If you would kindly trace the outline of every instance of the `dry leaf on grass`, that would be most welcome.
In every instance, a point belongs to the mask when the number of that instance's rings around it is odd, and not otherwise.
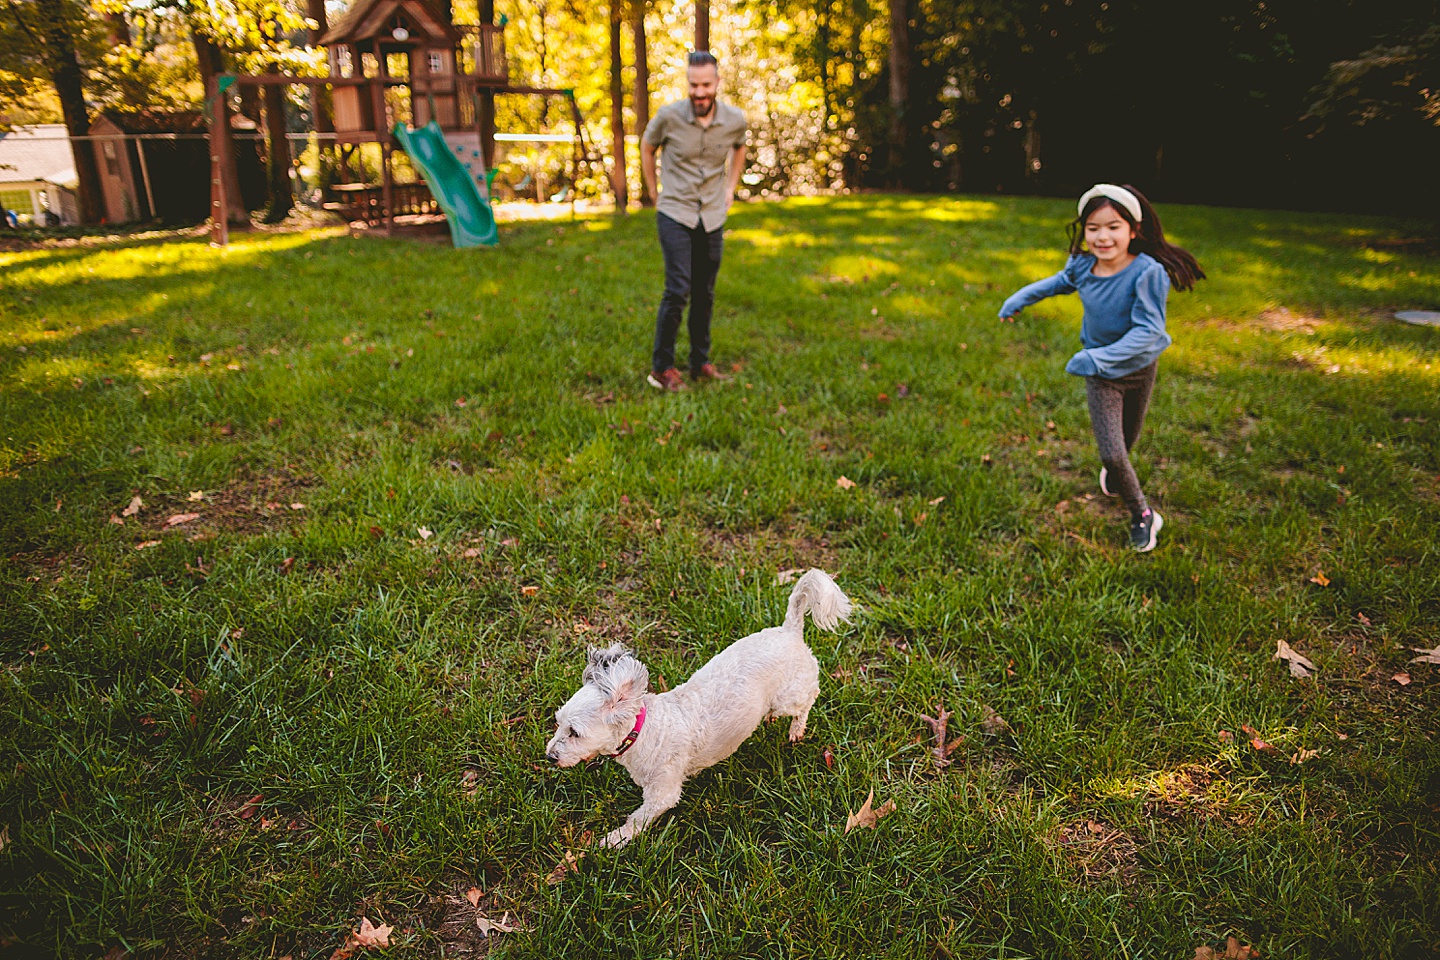
[[[1307,678],[1317,669],[1312,661],[1292,649],[1284,639],[1276,639],[1277,649],[1271,659],[1287,661],[1290,673],[1294,678]]]
[[[845,830],[846,834],[857,828],[874,828],[879,820],[894,811],[895,805],[893,800],[887,801],[878,808],[872,809],[873,793],[872,789],[858,812],[848,815]]]
[[[848,490],[853,488],[857,485],[855,482],[842,475],[836,481],[837,487]]]
[[[1241,728],[1244,733],[1249,737],[1249,742],[1253,749],[1262,754],[1269,756],[1277,756],[1281,754],[1277,748],[1260,738],[1257,731],[1252,726],[1245,724]]]
[[[189,492],[187,499],[190,502],[196,502],[203,501],[204,497],[204,490],[197,490]]]
[[[951,741],[947,740],[947,730],[948,720],[954,715],[939,704],[936,717],[931,717],[922,713],[920,717],[930,726],[934,744],[932,750],[937,767],[945,767],[952,763],[949,757],[950,752],[958,747],[963,741],[963,736]]]
[[[139,495],[133,497],[128,506],[123,509],[121,513],[121,517],[131,517],[136,515],[143,509],[143,501]]]
[[[483,895],[482,891],[476,887],[471,887],[465,892],[465,897],[472,907],[477,907]]]
[[[342,945],[331,955],[330,960],[345,960],[361,950],[389,946],[389,937],[393,927],[389,925],[375,925],[362,915],[358,929],[351,931]]]
[[[1234,936],[1228,938],[1223,951],[1208,945],[1195,948],[1194,960],[1258,960],[1260,953],[1256,948],[1248,945],[1241,945]]]
[[[111,524],[123,526],[125,522],[122,518],[114,514],[111,514],[108,521]]]
[[[1323,570],[1317,570],[1316,575],[1308,579],[1309,581],[1323,587],[1328,586],[1331,581],[1324,573]]]
[[[1411,649],[1416,652],[1422,655],[1413,659],[1408,662],[1413,663],[1419,662],[1423,663],[1440,664],[1440,645],[1433,649],[1416,648],[1412,647]]]
[[[509,933],[525,930],[518,924],[510,924],[508,920],[508,912],[503,915],[501,922],[477,914],[475,921],[482,936],[487,937],[492,933]]]
[[[983,715],[980,725],[982,733],[991,737],[1013,737],[1013,731],[1007,722],[991,706],[983,705]]]
[[[1302,748],[1295,754],[1290,757],[1291,764],[1302,764],[1309,759],[1319,755],[1320,749],[1310,749]]]
[[[569,873],[578,871],[578,863],[585,855],[584,851],[577,853],[572,850],[567,850],[559,863],[555,866],[547,877],[546,883],[553,886],[563,881]]]
[[[1401,686],[1406,686],[1410,684],[1412,680],[1408,672],[1398,672],[1392,676],[1391,680]]]
[[[521,591],[524,596],[533,596],[538,593],[539,587],[537,586],[530,585],[528,586],[522,586]]]
[[[183,513],[169,516],[164,524],[167,528],[184,524],[189,523],[200,518],[201,514],[197,513]]]
[[[803,568],[788,568],[777,573],[775,580],[775,586],[786,585],[794,581],[797,576],[804,572]]]
[[[430,539],[433,535],[433,531],[423,526],[418,528],[418,534],[422,541]]]
[[[137,551],[146,549],[160,545],[161,541],[157,540],[147,540],[136,544],[135,548]]]
[[[940,496],[935,498],[928,501],[929,506],[937,506],[943,502],[947,498],[944,496]]]

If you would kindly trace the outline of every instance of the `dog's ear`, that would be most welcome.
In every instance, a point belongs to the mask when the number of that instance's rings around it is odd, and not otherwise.
[[[648,669],[638,660],[628,654],[611,665],[607,671],[608,701],[607,706],[614,708],[639,699],[644,696],[648,689]]]
[[[587,663],[582,674],[582,684],[591,684],[595,682],[597,677],[604,675],[613,664],[625,657],[630,655],[630,651],[622,644],[615,643],[606,648],[601,648],[592,646],[587,649]]]
[[[607,699],[607,706],[613,708],[642,697],[648,690],[648,669],[622,645],[618,643],[604,649],[590,648],[587,654],[587,664],[582,677],[583,682],[595,686]]]

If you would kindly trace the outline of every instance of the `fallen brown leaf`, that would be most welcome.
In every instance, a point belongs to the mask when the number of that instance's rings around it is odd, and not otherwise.
[[[539,590],[538,586],[529,585],[525,586],[522,586],[521,591],[524,596],[533,596],[537,594]]]
[[[1195,948],[1195,954],[1193,960],[1258,960],[1260,953],[1256,948],[1246,945],[1241,945],[1234,936],[1228,938],[1224,950],[1220,952],[1208,945]]]
[[[147,540],[136,544],[135,549],[138,551],[160,545],[161,541],[157,540]]]
[[[1233,742],[1235,736],[1230,731],[1221,729],[1219,732],[1218,737],[1221,743],[1227,744]]]
[[[1315,583],[1322,587],[1328,586],[1331,581],[1324,573],[1323,570],[1317,570],[1316,575],[1308,579],[1310,582]]]
[[[584,851],[577,853],[572,850],[567,850],[561,860],[549,874],[546,881],[550,885],[556,885],[563,881],[569,873],[578,871],[578,863],[585,855]]]
[[[943,502],[947,498],[944,496],[940,496],[935,498],[928,501],[929,506],[937,506]]]
[[[187,499],[190,502],[199,502],[204,500],[204,490],[197,490],[189,492]]]
[[[998,737],[1013,736],[1013,731],[1007,722],[990,706],[984,704],[982,718],[980,725],[982,733],[991,737]]]
[[[805,571],[803,568],[788,568],[777,573],[775,580],[775,585],[779,586],[788,584],[794,581],[797,576]]]
[[[137,515],[143,509],[143,500],[137,494],[121,512],[122,517],[129,517]]]
[[[465,896],[473,907],[478,907],[479,902],[483,895],[482,891],[476,887],[471,887],[466,891]]]
[[[467,558],[472,558],[479,557],[482,553],[481,548],[473,547],[465,549],[462,553],[462,557]]]
[[[191,522],[200,518],[201,514],[197,513],[183,513],[169,516],[164,524],[167,528],[180,525]]]
[[[951,764],[948,754],[950,746],[947,740],[947,724],[953,714],[945,708],[943,704],[939,703],[936,716],[931,717],[922,713],[920,717],[930,726],[934,745],[932,749],[936,766],[942,768]]]
[[[836,481],[837,487],[848,490],[853,488],[857,485],[855,482],[842,475]]]
[[[1303,748],[1289,758],[1292,764],[1301,764],[1314,757],[1319,755],[1320,750],[1316,749],[1307,749]]]
[[[1276,639],[1277,649],[1271,659],[1287,661],[1291,675],[1297,678],[1307,678],[1317,669],[1310,660],[1292,649],[1284,639]]]
[[[1410,649],[1422,655],[1410,660],[1409,663],[1415,663],[1419,662],[1423,663],[1440,664],[1440,646],[1432,649],[1416,648],[1413,647]]]
[[[433,535],[433,531],[426,527],[420,526],[417,531],[419,536],[422,541],[430,539]]]
[[[833,769],[835,760],[833,746],[826,746],[822,753],[822,757],[827,769]]]
[[[252,819],[259,810],[260,806],[263,802],[264,798],[262,794],[255,794],[240,807],[236,811],[236,816],[244,820]]]
[[[345,941],[331,956],[330,960],[346,960],[360,950],[389,946],[389,937],[394,927],[387,925],[375,925],[362,915],[358,929],[350,932]]]
[[[845,830],[846,834],[857,828],[874,828],[879,820],[894,811],[895,807],[893,800],[887,801],[878,808],[872,809],[873,793],[873,788],[867,796],[866,800],[858,812],[848,815]]]
[[[509,924],[508,919],[508,912],[503,915],[502,921],[496,921],[480,915],[476,915],[476,924],[483,937],[488,937],[490,933],[509,933],[525,929],[517,924]]]
[[[1391,680],[1401,686],[1406,686],[1410,684],[1412,680],[1408,672],[1398,672],[1392,676]]]
[[[285,575],[291,572],[295,564],[295,557],[288,557],[281,563],[280,570],[281,575]]]
[[[112,513],[109,518],[108,522],[111,524],[123,526],[125,522],[122,518]]]

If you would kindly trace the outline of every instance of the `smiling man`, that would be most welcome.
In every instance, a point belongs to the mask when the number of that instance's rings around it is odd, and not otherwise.
[[[652,196],[656,194],[657,152],[662,153],[657,208],[658,233],[665,265],[665,285],[656,323],[649,383],[658,389],[674,392],[684,388],[682,377],[674,365],[676,336],[687,301],[689,305],[688,327],[690,344],[689,367],[692,379],[726,380],[709,359],[714,287],[721,260],[724,224],[745,162],[747,123],[744,112],[718,100],[718,62],[709,52],[690,53],[687,72],[689,98],[662,107],[647,126],[641,141],[642,171]]]

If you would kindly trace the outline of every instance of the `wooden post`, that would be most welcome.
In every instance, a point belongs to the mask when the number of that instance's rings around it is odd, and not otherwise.
[[[382,195],[384,207],[385,236],[393,236],[394,216],[394,186],[391,162],[392,146],[386,113],[385,93],[388,71],[378,39],[374,42],[374,52],[378,62],[377,76],[371,80],[372,100],[377,139],[381,145],[382,157]]]
[[[208,151],[210,155],[211,195],[211,243],[215,246],[227,246],[229,238],[229,207],[227,191],[231,185],[226,184],[224,158],[232,152],[228,111],[228,98],[219,91],[219,74],[211,74],[206,81],[207,95],[212,107],[209,122]],[[238,190],[238,183],[232,186]]]
[[[710,19],[709,0],[696,0],[695,19],[695,51],[708,51],[710,47]]]

